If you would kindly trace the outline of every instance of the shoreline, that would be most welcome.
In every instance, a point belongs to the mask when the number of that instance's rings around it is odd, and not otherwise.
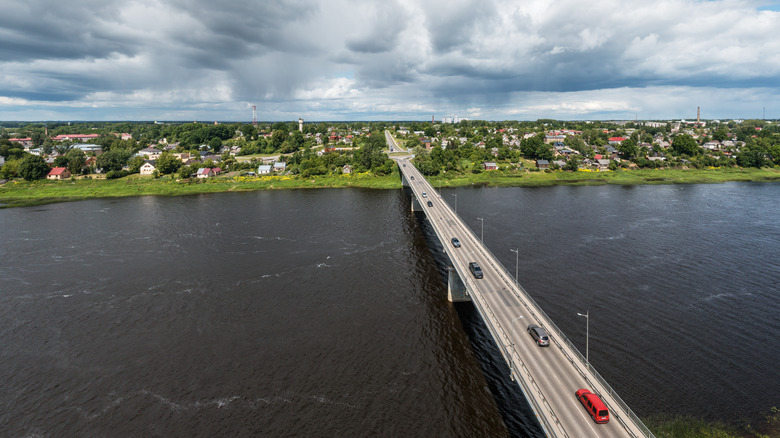
[[[132,196],[183,196],[196,194],[241,191],[353,187],[375,189],[396,189],[402,187],[397,169],[388,176],[377,176],[367,173],[347,175],[332,175],[303,178],[290,176],[236,177],[219,177],[201,180],[175,180],[169,176],[156,179],[134,175],[114,180],[96,179],[87,179],[56,181],[43,180],[30,182],[19,180],[10,181],[0,186],[0,208],[23,207],[100,198],[118,198]],[[695,184],[732,182],[780,182],[780,169],[773,168],[753,169],[714,169],[623,170],[604,172],[526,171],[492,171],[475,174],[451,175],[440,175],[427,178],[434,187],[460,187],[476,185],[490,187],[547,187],[561,185],[606,185]]]

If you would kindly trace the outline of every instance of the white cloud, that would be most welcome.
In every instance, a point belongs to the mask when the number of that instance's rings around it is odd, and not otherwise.
[[[73,6],[50,0],[31,0],[27,3],[0,0],[0,37],[0,103],[8,107],[34,106],[37,101],[50,108],[99,108],[93,112],[78,112],[86,118],[118,118],[123,108],[145,108],[144,119],[158,118],[154,112],[192,116],[244,118],[247,102],[258,103],[263,118],[310,111],[315,117],[353,119],[428,117],[428,113],[456,113],[485,118],[527,117],[592,118],[632,117],[632,113],[674,116],[706,101],[723,113],[746,110],[774,92],[780,76],[780,41],[773,36],[780,27],[780,12],[756,10],[761,4],[746,0],[665,0],[658,2],[604,0],[600,2],[529,0],[421,0],[364,1],[270,0],[260,3],[242,0],[217,5],[205,0],[85,1]],[[778,101],[765,98],[762,104],[771,108]],[[52,11],[50,16],[34,13],[42,10]],[[69,24],[78,16],[79,26]]]

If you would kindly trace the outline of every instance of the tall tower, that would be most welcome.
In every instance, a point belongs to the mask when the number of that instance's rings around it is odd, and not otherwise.
[[[700,107],[697,107],[697,126],[700,125]]]
[[[257,127],[257,114],[256,105],[253,105],[253,115],[252,122],[253,126]]]
[[[299,127],[299,131],[302,132],[303,130],[303,124],[304,120],[301,118],[299,118],[298,121]]]

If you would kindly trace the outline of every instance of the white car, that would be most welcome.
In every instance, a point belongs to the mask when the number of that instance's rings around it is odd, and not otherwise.
[[[422,192],[422,197],[426,198],[427,197],[427,193],[426,192]]]

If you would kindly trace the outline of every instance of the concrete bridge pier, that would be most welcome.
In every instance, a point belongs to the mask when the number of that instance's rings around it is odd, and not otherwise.
[[[417,197],[413,195],[412,193],[410,197],[411,199],[411,211],[413,212],[424,211],[424,210],[420,202],[419,202]]]
[[[453,266],[448,266],[448,298],[450,302],[470,302],[471,299],[467,292],[466,287]]]

